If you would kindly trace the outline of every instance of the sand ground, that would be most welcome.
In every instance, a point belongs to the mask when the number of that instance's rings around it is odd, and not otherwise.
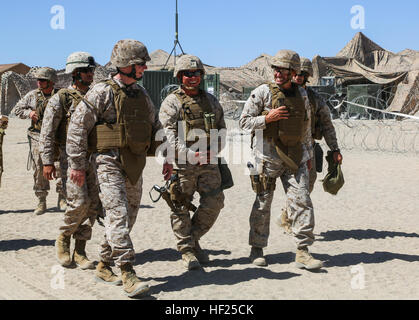
[[[417,156],[399,154],[343,150],[346,185],[336,197],[326,193],[318,181],[312,195],[315,211],[316,225],[315,229],[316,241],[311,248],[314,256],[325,261],[325,268],[317,273],[294,268],[295,245],[293,239],[282,232],[272,218],[269,245],[265,250],[269,266],[263,269],[248,263],[248,256],[250,249],[248,245],[249,215],[255,196],[251,189],[249,178],[243,174],[243,165],[231,165],[236,187],[225,191],[225,206],[214,226],[201,242],[201,246],[210,252],[211,262],[200,271],[186,272],[180,261],[180,255],[176,250],[174,237],[170,225],[168,208],[164,202],[152,203],[147,193],[154,184],[163,184],[160,165],[153,160],[148,161],[144,174],[144,191],[139,216],[131,234],[136,252],[135,268],[139,277],[151,284],[151,295],[145,299],[179,299],[183,300],[242,299],[247,300],[270,299],[419,299],[419,162]],[[3,146],[5,170],[0,191],[0,299],[126,299],[121,288],[95,283],[93,270],[60,269],[55,258],[54,243],[63,214],[56,209],[57,196],[53,182],[48,199],[48,212],[41,216],[34,216],[33,211],[36,205],[31,172],[26,171],[28,146],[26,138],[27,121],[11,118]],[[97,260],[100,240],[103,234],[103,227],[95,225],[92,239],[88,244],[87,252],[90,258]],[[279,185],[273,205],[273,218],[279,213],[285,195]]]

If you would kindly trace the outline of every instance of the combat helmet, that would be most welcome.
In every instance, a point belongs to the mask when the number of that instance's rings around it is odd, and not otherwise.
[[[79,68],[83,68],[90,67],[95,68],[96,66],[95,60],[92,55],[86,52],[74,52],[68,56],[66,63],[66,67],[65,72],[67,74],[71,74],[75,69]]]
[[[312,78],[313,74],[313,69],[312,64],[310,60],[311,59],[305,58],[300,58],[301,62],[301,64],[300,73],[305,72],[307,72]]]
[[[186,54],[180,57],[176,64],[174,71],[174,76],[177,77],[179,73],[179,72],[194,69],[200,70],[203,76],[205,74],[205,70],[203,64],[199,58],[195,56]]]
[[[56,72],[53,68],[46,67],[42,67],[38,69],[36,69],[33,73],[33,77],[37,79],[43,79],[48,80],[54,83],[57,83],[58,80]]]
[[[291,50],[281,50],[277,52],[277,53],[271,60],[271,65],[272,67],[276,67],[295,70],[294,71],[299,75],[301,66],[300,65],[300,59],[299,55],[295,52]]]
[[[136,40],[130,39],[125,39],[117,42],[114,47],[111,56],[111,61],[112,65],[118,68],[122,68],[137,64],[144,63],[151,60],[146,47],[142,42]]]

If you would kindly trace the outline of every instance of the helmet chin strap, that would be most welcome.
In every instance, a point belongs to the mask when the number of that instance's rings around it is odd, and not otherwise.
[[[123,75],[136,80],[137,81],[138,81],[142,78],[141,77],[137,77],[136,74],[136,70],[135,65],[131,65],[131,71],[130,73],[126,73],[120,70],[120,68],[117,68],[118,72]]]

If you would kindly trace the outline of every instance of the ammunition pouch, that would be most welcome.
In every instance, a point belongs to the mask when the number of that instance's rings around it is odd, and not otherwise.
[[[89,152],[101,152],[112,149],[125,147],[124,140],[124,126],[120,124],[116,123],[114,124],[106,124],[96,125],[92,130],[88,138],[88,148]]]
[[[210,130],[213,129],[217,129],[215,117],[215,114],[211,112],[212,113],[205,112],[204,115],[204,120],[205,130],[208,135],[210,134]]]

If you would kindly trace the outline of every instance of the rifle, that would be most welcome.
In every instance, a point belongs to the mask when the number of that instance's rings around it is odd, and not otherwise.
[[[177,207],[176,206],[173,202],[171,198],[171,187],[172,183],[176,181],[178,179],[178,175],[176,174],[172,174],[171,178],[166,182],[164,186],[161,187],[155,184],[149,192],[150,199],[151,199],[153,203],[159,202],[158,201],[162,198],[164,199],[171,209],[174,212],[178,211]],[[188,202],[182,204],[186,206],[189,211],[195,212],[198,209],[192,203],[188,201]],[[159,194],[157,198],[153,199],[152,193],[153,191],[157,192]]]

